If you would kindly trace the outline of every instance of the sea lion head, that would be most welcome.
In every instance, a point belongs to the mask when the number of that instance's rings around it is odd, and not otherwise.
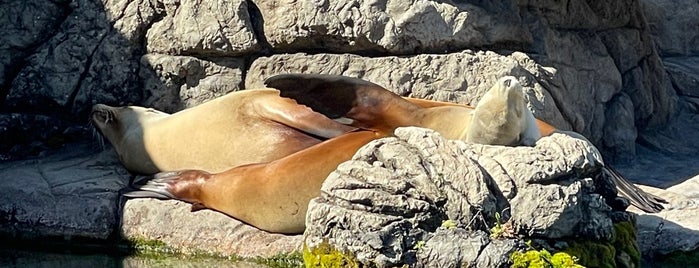
[[[499,79],[483,96],[475,108],[473,113],[472,122],[468,131],[466,141],[474,143],[497,145],[508,145],[512,146],[520,144],[522,136],[529,124],[526,105],[526,101],[523,95],[523,90],[521,85],[515,77],[507,76]]]
[[[150,120],[154,119],[161,118],[167,114],[154,109],[135,106],[128,106],[114,107],[102,104],[95,104],[92,108],[90,120],[100,134],[108,140],[115,147],[119,147],[127,136],[134,132],[141,132],[144,124]]]

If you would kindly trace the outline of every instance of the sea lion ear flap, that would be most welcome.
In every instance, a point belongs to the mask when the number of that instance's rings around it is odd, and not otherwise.
[[[281,96],[293,99],[299,103],[308,106],[313,110],[322,114],[330,118],[337,118],[344,117],[355,105],[361,105],[357,100],[359,95],[365,98],[367,94],[371,95],[370,92],[378,90],[390,92],[382,87],[370,82],[356,78],[334,75],[312,74],[282,74],[267,78],[264,83],[268,87],[279,90]]]

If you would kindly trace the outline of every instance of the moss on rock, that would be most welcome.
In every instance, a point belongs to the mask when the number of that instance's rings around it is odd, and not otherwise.
[[[511,268],[581,268],[585,266],[577,265],[577,258],[564,252],[559,252],[552,255],[551,253],[544,249],[540,250],[531,250],[524,252],[513,252],[509,259],[513,262]]]
[[[572,240],[566,241],[570,246],[562,251],[572,255],[578,257],[580,264],[590,267],[640,267],[641,259],[641,254],[636,239],[636,229],[633,223],[629,222],[620,222],[614,224],[614,235],[611,241],[580,241]]]
[[[348,267],[360,267],[359,263],[355,257],[351,254],[339,251],[334,248],[325,241],[313,248],[309,248],[305,243],[303,250],[303,257],[304,263],[306,268],[315,267],[333,268]]]

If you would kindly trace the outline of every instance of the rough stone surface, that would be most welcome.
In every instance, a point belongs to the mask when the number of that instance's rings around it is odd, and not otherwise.
[[[158,8],[158,14],[162,19],[154,23],[148,30],[146,37],[146,45],[148,53],[159,53],[179,55],[238,55],[255,51],[258,47],[257,39],[254,34],[248,11],[248,1],[242,0],[219,0],[215,1],[153,1]]]
[[[191,205],[183,202],[168,200],[163,201],[151,199],[133,199],[126,202],[123,208],[121,228],[122,234],[125,238],[136,240],[144,239],[149,240],[158,240],[181,252],[188,253],[205,252],[223,255],[233,255],[243,257],[269,257],[280,254],[285,254],[300,250],[302,243],[302,235],[293,236],[277,234],[271,234],[257,229],[225,215],[211,210],[203,210],[191,213]]]
[[[677,1],[659,0],[642,0],[640,2],[646,19],[655,42],[658,46],[661,56],[666,57],[699,55],[699,21],[699,17],[696,15],[699,10],[699,2],[692,0],[681,0]]]
[[[639,214],[637,218],[637,224],[639,229],[638,238],[639,247],[644,255],[649,256],[656,254],[667,254],[676,251],[691,251],[696,250],[699,246],[699,176],[696,176],[681,183],[666,189],[662,189],[651,187],[643,187],[647,191],[662,197],[669,201],[668,209],[656,214],[647,214],[637,210],[633,211]]]
[[[144,96],[143,105],[172,113],[204,102],[240,89],[242,85],[243,61],[237,58],[221,58],[214,61],[204,60],[188,56],[172,56],[160,54],[146,54],[141,59],[141,69],[140,76],[144,83]]]
[[[83,145],[66,147],[56,154],[32,160],[5,162],[0,164],[0,178],[3,182],[0,189],[3,193],[0,197],[0,234],[5,237],[24,238],[35,238],[54,237],[70,239],[75,238],[107,239],[117,227],[116,221],[118,213],[116,209],[118,190],[124,187],[128,181],[128,173],[119,164],[112,151],[97,152]]]
[[[692,57],[671,57],[663,58],[663,62],[670,77],[673,85],[676,89],[678,94],[679,95],[695,99],[699,99],[699,56]]]
[[[63,7],[71,10],[50,38],[36,48],[32,54],[22,60],[26,62],[13,80],[6,102],[8,107],[20,110],[30,109],[34,112],[54,113],[61,112],[72,114],[84,115],[94,103],[100,102],[121,103],[133,103],[138,101],[140,97],[137,90],[140,84],[136,78],[138,71],[138,59],[141,53],[138,44],[144,33],[144,28],[138,28],[130,35],[123,35],[118,26],[124,26],[124,31],[133,29],[122,24],[136,16],[140,22],[146,24],[153,19],[153,11],[142,1],[127,2],[123,1],[111,6],[105,7],[102,2],[93,0],[76,0]],[[138,14],[124,14],[130,12]]]
[[[310,201],[306,224],[305,241],[310,248],[326,241],[339,250],[353,252],[360,262],[373,263],[381,267],[424,262],[434,265],[447,267],[455,263],[491,263],[503,258],[498,256],[482,256],[482,250],[491,242],[487,234],[496,221],[496,213],[502,215],[502,221],[512,224],[514,233],[534,237],[555,239],[569,237],[609,240],[613,237],[612,211],[598,192],[606,192],[609,178],[600,175],[600,155],[587,140],[559,133],[543,138],[533,147],[513,147],[478,145],[445,140],[433,131],[412,127],[396,129],[396,137],[374,141],[361,148],[351,161],[341,164],[322,185],[321,196]],[[453,222],[456,227],[443,230],[439,226],[446,220]],[[509,249],[490,250],[494,253],[517,249],[515,242]],[[423,246],[418,246],[419,241],[424,241]]]
[[[522,26],[520,18],[516,14],[517,9],[509,0],[503,3],[480,6],[476,4],[420,0],[402,1],[398,0],[366,1],[288,1],[264,0],[255,2],[264,20],[264,33],[269,44],[274,48],[281,50],[298,50],[321,49],[333,52],[379,52],[397,54],[407,54],[450,51],[473,47],[498,46],[524,47],[531,42],[531,34]]]

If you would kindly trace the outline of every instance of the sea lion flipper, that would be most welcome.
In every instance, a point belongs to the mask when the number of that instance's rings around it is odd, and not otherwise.
[[[137,198],[173,199],[188,202],[193,204],[202,203],[195,196],[196,188],[210,178],[212,174],[198,170],[185,170],[181,171],[162,172],[154,175],[145,185],[135,186],[136,190],[124,193],[124,197]]]
[[[350,126],[377,131],[392,131],[395,127],[407,125],[402,120],[404,114],[414,113],[420,107],[402,98],[396,94],[376,84],[361,79],[335,75],[309,74],[284,74],[272,76],[265,80],[265,86],[279,90],[281,96],[293,99],[330,118],[334,119],[344,117],[352,120]]]
[[[355,130],[356,128],[340,123],[312,110],[308,106],[300,105],[293,99],[287,98],[282,98],[274,101],[266,101],[262,100],[258,101],[255,110],[262,116],[268,119],[299,130],[313,135],[328,139]]]
[[[190,212],[195,212],[200,210],[209,209],[206,206],[200,203],[193,203],[191,206]]]
[[[645,212],[652,213],[658,213],[664,209],[664,204],[669,203],[664,199],[662,198],[644,191],[623,177],[618,171],[607,165],[604,168],[613,178],[617,187],[618,195],[628,199],[633,206],[636,207]]]

